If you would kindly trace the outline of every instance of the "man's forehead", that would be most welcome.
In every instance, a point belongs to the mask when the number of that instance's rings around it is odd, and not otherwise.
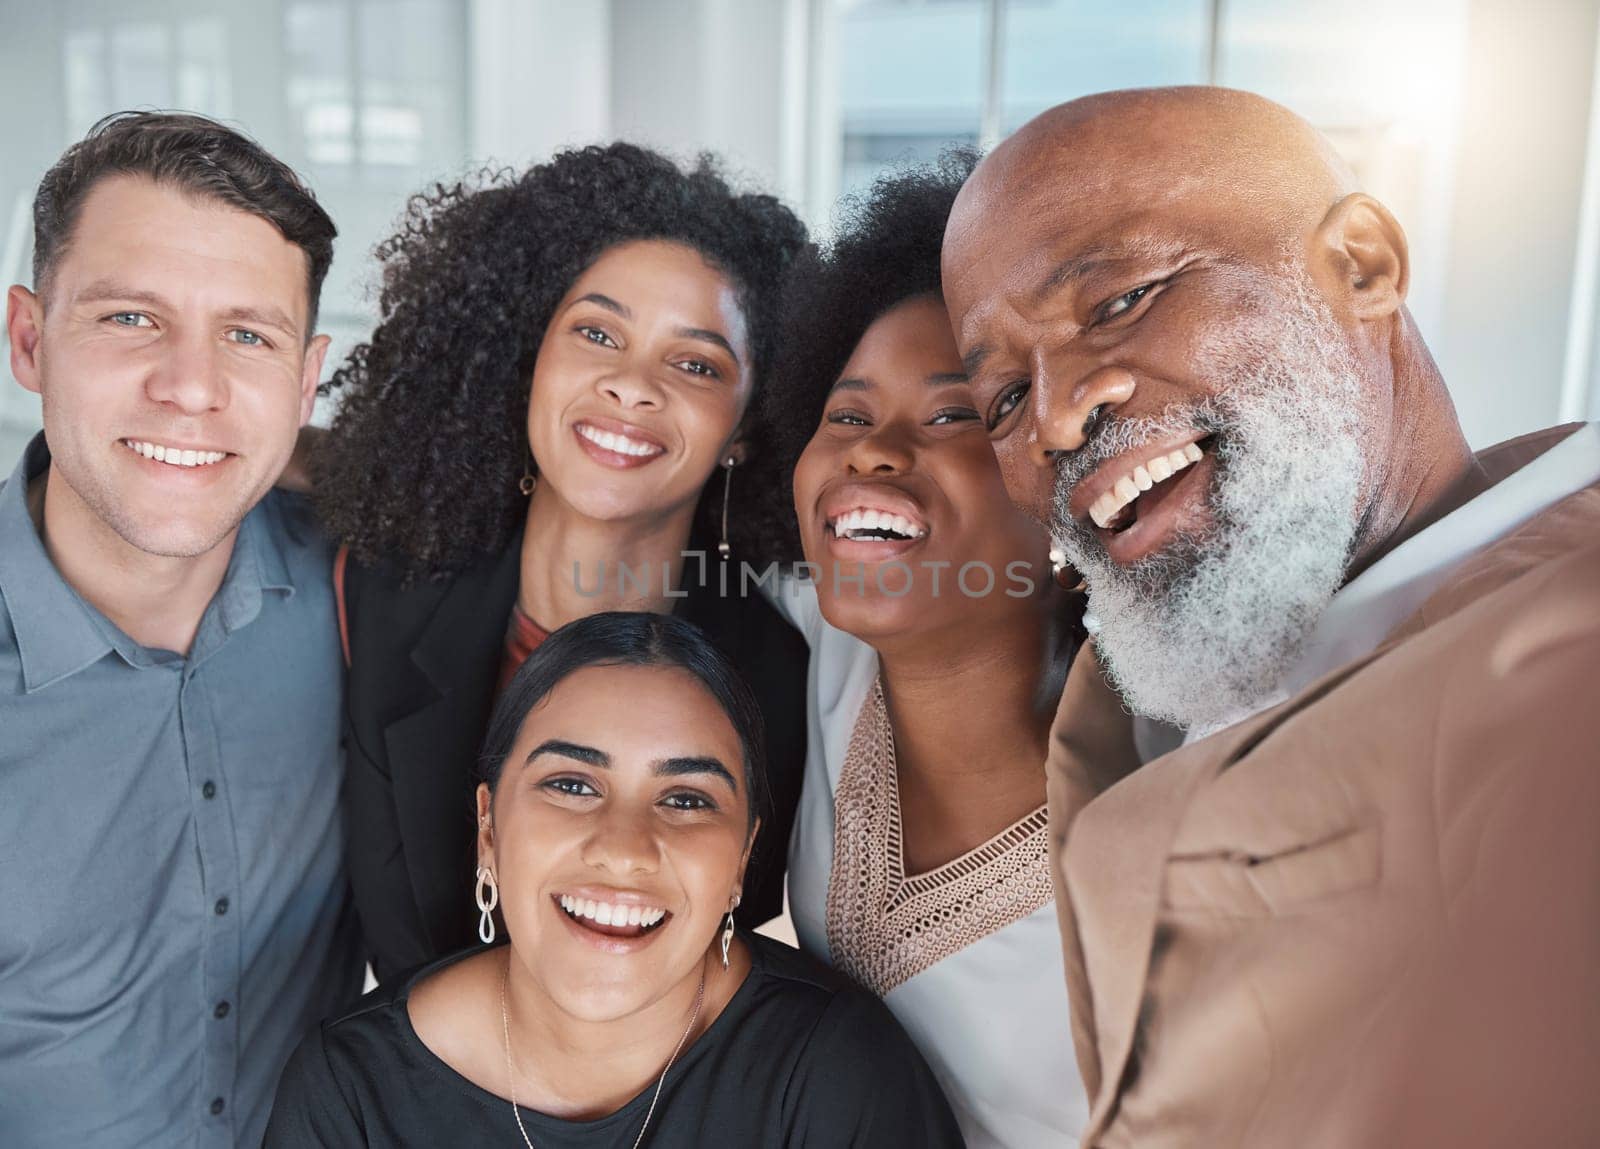
[[[141,177],[118,175],[99,182],[85,198],[62,253],[55,280],[73,294],[110,280],[172,290],[174,276],[184,280],[197,292],[208,295],[283,296],[278,302],[303,323],[309,256],[267,220],[209,197]]]
[[[1215,240],[1205,218],[1177,210],[1159,199],[1154,203],[1123,202],[1106,205],[1105,210],[1090,210],[1075,204],[1012,202],[961,235],[952,235],[944,251],[946,291],[966,312],[999,301],[985,297],[1002,292],[1014,304],[1026,306],[1058,290],[1081,284],[1131,265],[1150,265],[1171,261]]]

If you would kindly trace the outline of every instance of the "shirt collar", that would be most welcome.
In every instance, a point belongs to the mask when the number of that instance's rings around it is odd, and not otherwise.
[[[97,624],[95,614],[60,576],[46,552],[26,504],[29,483],[49,466],[49,454],[42,431],[28,444],[0,493],[0,590],[16,636],[26,692],[30,693],[59,681],[96,662],[114,648],[109,636]]]
[[[1302,657],[1285,681],[1291,695],[1326,673],[1371,652],[1442,585],[1461,562],[1566,497],[1600,481],[1600,425],[1586,423],[1476,497],[1397,546],[1337,592],[1316,625]]]
[[[113,652],[135,667],[172,661],[169,653],[151,651],[132,640],[86,601],[63,579],[45,549],[28,509],[28,484],[49,466],[50,456],[42,431],[28,444],[0,492],[0,595],[16,636],[25,689],[29,694],[68,678]],[[295,587],[282,552],[263,519],[264,509],[257,506],[241,523],[225,578],[203,618],[189,659],[196,662],[210,653],[229,635],[258,616],[264,589],[293,594]]]

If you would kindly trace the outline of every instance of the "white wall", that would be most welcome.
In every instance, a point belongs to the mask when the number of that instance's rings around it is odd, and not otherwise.
[[[471,0],[469,22],[469,153],[472,158],[520,167],[545,158],[560,148],[604,139],[609,135],[611,120],[611,0],[585,0],[581,4],[554,0]]]
[[[1437,353],[1470,442],[1482,446],[1557,422],[1570,311],[1569,294],[1573,277],[1600,0],[1473,0],[1469,28],[1465,121],[1459,152],[1455,199]]]
[[[741,183],[769,190],[779,189],[785,176],[793,178],[785,157],[788,126],[784,99],[789,73],[804,58],[788,51],[789,14],[785,0],[612,0],[611,108],[613,134],[687,158],[705,149],[718,153]]]

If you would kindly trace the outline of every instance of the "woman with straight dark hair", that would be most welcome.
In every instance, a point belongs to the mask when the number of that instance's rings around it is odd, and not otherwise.
[[[266,1141],[268,1147],[480,1144],[677,1149],[724,1145],[943,1149],[963,1142],[928,1066],[879,1000],[786,946],[736,929],[731,914],[760,825],[752,802],[762,785],[762,724],[758,706],[728,661],[694,626],[666,615],[609,612],[587,617],[555,632],[532,654],[500,697],[478,767],[478,902],[483,937],[493,938],[497,908],[509,941],[445,959],[377,990],[355,1011],[307,1038],[285,1071]]]

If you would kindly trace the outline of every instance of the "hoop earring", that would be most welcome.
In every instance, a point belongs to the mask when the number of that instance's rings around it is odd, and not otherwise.
[[[729,952],[735,929],[733,910],[737,908],[741,900],[740,896],[735,895],[732,906],[727,913],[720,943],[722,969],[727,970],[730,964]]]
[[[717,548],[721,559],[725,561],[730,557],[731,547],[728,538],[728,514],[732,472],[738,461],[735,456],[730,455],[723,463],[725,476],[721,518],[721,537]]]
[[[1053,580],[1059,589],[1072,593],[1084,593],[1087,589],[1086,581],[1067,560],[1063,551],[1058,548],[1052,548],[1049,554]]]
[[[490,944],[495,940],[496,932],[492,912],[499,903],[498,888],[492,872],[486,867],[480,866],[477,870],[477,882],[475,890],[475,902],[481,913],[479,925],[479,938],[485,945]],[[489,897],[485,897],[485,885],[487,881]]]
[[[524,473],[518,484],[519,492],[525,497],[530,497],[536,487],[536,480],[531,468],[531,458],[524,464]]]

